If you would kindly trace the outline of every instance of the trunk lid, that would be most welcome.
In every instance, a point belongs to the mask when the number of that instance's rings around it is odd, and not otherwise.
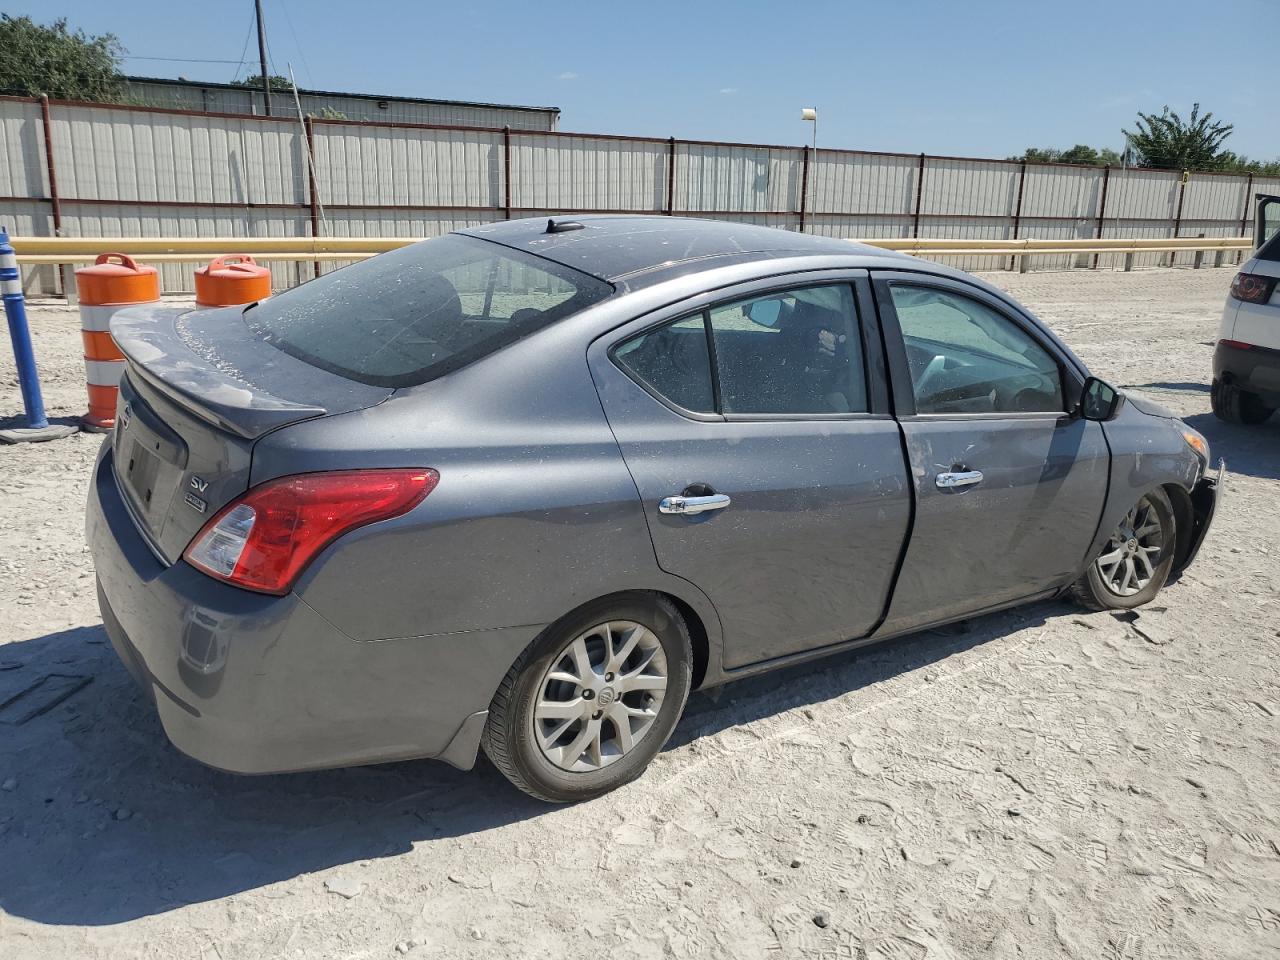
[[[293,358],[256,337],[242,320],[242,307],[196,311],[162,306],[130,308],[113,316],[110,331],[126,360],[112,442],[117,483],[138,525],[156,553],[167,563],[176,562],[189,542],[214,513],[248,488],[253,445],[265,434],[295,422],[344,413],[373,405],[388,397],[393,390],[355,382]]]

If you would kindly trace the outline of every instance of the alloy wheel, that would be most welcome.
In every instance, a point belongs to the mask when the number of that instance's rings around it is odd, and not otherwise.
[[[616,620],[600,624],[576,636],[554,659],[540,682],[532,717],[534,739],[545,757],[558,768],[572,772],[590,772],[606,766],[626,755],[649,732],[658,716],[667,688],[668,666],[661,642],[652,630],[634,621]]]
[[[1107,589],[1118,596],[1127,597],[1138,593],[1151,582],[1159,565],[1164,547],[1164,531],[1159,514],[1148,497],[1144,497],[1126,516],[1112,535],[1102,553],[1095,562],[1100,578]]]

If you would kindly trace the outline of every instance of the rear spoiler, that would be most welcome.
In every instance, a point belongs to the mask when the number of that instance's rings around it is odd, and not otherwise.
[[[326,408],[313,404],[282,399],[249,382],[227,357],[211,349],[211,344],[183,332],[181,318],[194,312],[189,309],[160,306],[138,306],[119,311],[111,319],[109,331],[128,363],[130,376],[138,377],[213,425],[250,440],[286,424],[326,415]],[[244,329],[236,307],[224,321],[239,326],[242,337]]]

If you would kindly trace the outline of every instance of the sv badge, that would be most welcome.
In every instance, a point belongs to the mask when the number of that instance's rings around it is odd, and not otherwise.
[[[190,478],[190,487],[198,493],[203,493],[207,490],[208,482],[197,476],[193,475]]]

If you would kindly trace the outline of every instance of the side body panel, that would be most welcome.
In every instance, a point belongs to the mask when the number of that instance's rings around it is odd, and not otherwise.
[[[886,636],[1035,595],[1065,585],[1078,575],[1096,533],[1107,493],[1110,455],[1101,426],[1064,413],[969,413],[917,415],[904,344],[889,285],[894,280],[923,283],[976,300],[1006,318],[1053,356],[1059,365],[1064,398],[1079,396],[1085,375],[1081,365],[1040,324],[980,287],[946,278],[877,271],[874,285],[893,383],[895,403],[901,423],[915,489],[916,513],[911,537],[888,615],[877,634]],[[944,489],[937,486],[940,474],[980,472],[976,485]]]
[[[1109,534],[1143,495],[1160,486],[1175,484],[1190,493],[1204,474],[1205,466],[1186,443],[1181,434],[1182,422],[1143,413],[1132,404],[1126,403],[1114,420],[1102,424],[1112,455],[1108,493],[1098,530],[1086,558],[1090,563],[1100,553]]]
[[[1042,592],[1068,583],[1079,574],[1096,531],[1108,484],[1108,450],[1099,424],[1076,419],[1035,419],[929,420],[908,418],[903,424],[918,502],[914,530],[883,633],[898,632]],[[985,479],[977,486],[944,492],[935,485],[936,476],[959,466],[982,471]]]
[[[609,356],[610,347],[657,324],[689,313],[711,302],[703,296],[652,313],[592,343],[588,356],[599,394],[640,495],[659,564],[666,571],[696,584],[715,603],[724,631],[724,668],[732,669],[866,635],[882,617],[911,516],[910,490],[897,424],[886,414],[733,418],[682,413],[664,404],[620,370]],[[658,501],[703,483],[733,501],[727,509],[693,517],[662,514]],[[814,280],[811,275],[796,275],[718,292],[721,301]],[[876,385],[884,385],[878,334],[873,337],[869,375]],[[873,408],[883,410],[887,400],[873,398]]]

